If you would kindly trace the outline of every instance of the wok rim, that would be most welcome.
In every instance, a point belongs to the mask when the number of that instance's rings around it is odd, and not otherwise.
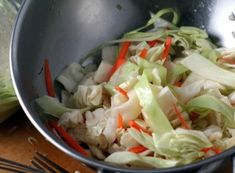
[[[61,140],[57,139],[55,135],[54,135],[45,128],[42,122],[38,122],[30,113],[30,106],[25,104],[23,95],[18,87],[17,81],[17,77],[14,71],[15,66],[14,65],[13,60],[18,58],[17,54],[19,49],[17,44],[19,41],[20,36],[19,32],[22,26],[23,21],[27,11],[30,6],[31,0],[23,0],[15,21],[15,22],[11,38],[9,54],[11,76],[16,95],[23,110],[28,118],[34,126],[41,134],[43,136],[52,144],[57,148],[65,153],[70,156],[86,164],[96,168],[99,170],[106,170],[118,172],[139,173],[162,173],[179,172],[183,172],[191,170],[200,168],[218,160],[222,160],[227,157],[232,156],[235,152],[235,147],[230,148],[218,155],[210,157],[204,160],[189,164],[175,167],[168,168],[152,169],[147,169],[127,168],[111,165],[105,162],[99,161],[95,159],[85,157],[68,146],[62,144]]]

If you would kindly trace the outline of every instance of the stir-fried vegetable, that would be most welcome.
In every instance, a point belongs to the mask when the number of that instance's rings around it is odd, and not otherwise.
[[[131,42],[125,42],[124,44],[123,42],[122,48],[121,46],[120,52],[113,67],[111,71],[111,76],[125,61],[126,55],[128,51],[129,45],[130,47]]]
[[[47,58],[46,60],[45,58],[44,67],[45,82],[46,86],[48,95],[52,97],[55,97],[55,93],[53,85],[52,80],[50,69],[49,63]]]
[[[190,101],[187,105],[187,106],[190,112],[192,110],[202,109],[211,110],[221,114],[221,118],[224,122],[224,125],[231,128],[235,128],[235,121],[234,117],[235,109],[231,106],[226,104],[222,101],[218,99],[215,97],[208,95],[202,95],[200,96],[195,98]]]
[[[166,41],[165,42],[165,48],[162,55],[162,58],[165,62],[166,61],[169,55],[172,42],[172,38],[171,37],[167,37]]]
[[[60,136],[61,134],[62,139],[63,137],[65,141],[73,148],[85,156],[88,156],[88,153],[73,139],[63,128],[58,126],[55,122],[50,122],[50,124],[59,134]]]
[[[186,128],[184,129],[190,129],[189,125],[188,125],[179,111],[176,105],[174,105],[174,109],[175,113],[183,126]]]
[[[111,155],[105,159],[106,162],[115,163],[119,165],[125,165],[127,164],[133,166],[139,167],[158,168],[160,167],[163,168],[175,166],[177,165],[177,161],[164,159],[155,157],[145,156],[138,155],[134,153],[125,151],[121,152],[116,152]]]
[[[141,153],[149,149],[145,148],[147,147],[141,146],[137,146],[135,147],[129,148],[128,151],[130,152],[137,153],[135,154]]]
[[[199,54],[192,54],[181,61],[181,64],[188,68],[189,69],[193,72],[201,76],[204,78],[212,80],[224,85],[230,87],[234,89],[235,87],[235,73],[232,72],[228,70],[226,70],[222,68],[210,61],[205,58]]]
[[[154,95],[156,95],[155,91],[153,91],[149,82],[148,81],[146,76],[144,75],[142,75],[139,81],[135,87],[135,90],[137,94],[140,101],[141,106],[143,107],[142,112],[144,117],[146,121],[154,132],[158,134],[162,134],[171,130],[172,130],[172,128],[169,121],[166,116],[163,112],[158,104]]]
[[[113,164],[138,167],[163,168],[192,163],[220,153],[235,145],[235,113],[235,72],[234,67],[235,49],[219,49],[210,41],[206,32],[198,28],[187,26],[177,27],[178,15],[173,9],[164,9],[152,16],[145,26],[125,34],[121,39],[108,42],[102,50],[102,59],[97,70],[92,65],[85,67],[77,63],[73,63],[67,67],[57,79],[64,86],[61,103],[57,98],[50,96],[55,96],[47,67],[45,73],[48,95],[36,99],[36,103],[42,108],[44,113],[54,116],[58,122],[53,127],[70,146],[76,149],[81,153],[87,155],[78,143],[86,143],[90,150],[92,156]],[[173,13],[172,23],[161,18],[167,13]],[[121,43],[118,45],[111,45]]]
[[[154,135],[154,142],[156,149],[159,154],[164,156],[178,161],[184,164],[190,163],[197,160],[205,155],[205,153],[201,151],[205,148],[211,147],[212,145],[203,132],[197,131],[180,129],[180,128],[172,132],[166,133],[161,136],[158,136]]]
[[[139,131],[142,131],[151,135],[151,132],[148,130],[144,128],[140,125],[134,121],[130,121],[129,124],[130,127],[134,128]]]
[[[118,123],[118,128],[124,128],[122,115],[120,113],[118,116],[118,120],[117,125]]]

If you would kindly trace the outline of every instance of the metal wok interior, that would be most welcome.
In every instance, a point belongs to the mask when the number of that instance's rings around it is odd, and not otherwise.
[[[24,110],[28,117],[37,129],[52,143],[60,149],[75,158],[80,160],[89,165],[98,168],[122,172],[171,172],[191,170],[231,155],[235,152],[234,148],[230,149],[219,155],[193,164],[174,168],[165,169],[143,170],[130,169],[110,165],[106,163],[92,159],[83,157],[77,152],[69,147],[46,129],[39,117],[38,112],[33,103],[34,99],[45,94],[44,78],[40,73],[44,59],[48,58],[51,65],[52,75],[54,79],[62,70],[67,65],[74,61],[78,61],[88,53],[92,49],[104,42],[110,40],[120,37],[123,33],[142,25],[148,20],[150,11],[154,12],[165,7],[171,7],[177,9],[181,15],[180,25],[196,26],[207,30],[217,44],[226,47],[232,47],[235,43],[235,21],[228,20],[235,7],[235,0],[168,0],[149,0],[147,1],[139,0],[49,0],[43,1],[25,0],[20,10],[16,23],[12,38],[11,51],[11,67],[13,80],[18,97]]]

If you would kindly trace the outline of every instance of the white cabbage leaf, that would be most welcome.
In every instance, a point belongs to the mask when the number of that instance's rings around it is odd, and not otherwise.
[[[121,135],[120,140],[120,145],[125,147],[127,148],[131,148],[137,146],[138,146],[139,143],[137,142],[135,138],[133,138],[131,134],[130,135],[129,131],[126,131]]]
[[[100,83],[107,82],[110,76],[111,68],[112,70],[113,65],[108,62],[104,60],[102,60],[97,70],[94,75],[94,81],[98,83]]]
[[[196,81],[188,85],[180,87],[173,87],[174,90],[178,99],[182,102],[185,103],[189,101],[190,99],[194,98],[194,97],[199,95],[203,87],[205,80],[200,80]]]
[[[140,102],[140,105],[143,107],[142,112],[144,116],[145,120],[153,131],[158,134],[161,134],[172,130],[172,127],[166,116],[162,110],[161,109],[157,101],[156,100],[155,94],[156,94],[154,90],[153,91],[151,85],[149,82],[147,78],[147,77],[143,74],[139,80],[135,87],[135,91],[137,95]]]
[[[109,144],[104,135],[100,134],[102,135],[96,136],[93,132],[86,128],[85,124],[81,124],[81,125],[76,126],[76,128],[68,128],[67,131],[76,141],[80,141],[85,143],[89,145],[93,145],[101,149],[102,150],[106,150],[108,148]]]
[[[97,158],[103,160],[106,158],[102,151],[102,150],[97,147],[93,145],[88,145],[89,148],[92,154]]]
[[[102,48],[102,50],[101,57],[102,55],[102,60],[108,63],[109,64],[114,64],[117,56],[118,50],[118,46],[114,45],[109,45]]]
[[[120,84],[129,80],[137,77],[139,73],[139,67],[135,64],[128,61],[122,65],[117,69],[111,77],[108,83],[114,86],[114,87],[119,85]]]
[[[153,139],[150,135],[143,132],[139,132],[139,131],[133,128],[128,128],[128,131],[131,136],[140,144],[144,146],[149,149],[149,150],[154,151],[156,150],[154,146],[154,143]]]
[[[60,82],[68,92],[72,93],[80,81],[84,76],[83,70],[82,66],[78,63],[73,62],[73,63],[68,66],[57,78],[56,80]]]
[[[168,86],[164,87],[164,88],[160,90],[159,94],[157,96],[157,101],[159,104],[159,105],[164,113],[168,116],[172,110],[174,106],[177,102],[178,101],[176,97],[173,94]]]
[[[235,108],[225,103],[219,99],[211,95],[206,94],[197,97],[189,101],[186,106],[187,106],[187,110],[190,112],[194,110],[201,109],[203,109],[221,113],[221,117],[226,127],[235,128],[235,117],[234,119],[235,112]]]
[[[84,119],[82,113],[83,115],[84,111],[82,111],[78,109],[79,110],[75,110],[68,112],[63,113],[60,118],[58,124],[68,128],[76,128],[77,125],[80,124],[84,123]]]
[[[231,93],[228,95],[228,98],[231,105],[235,105],[235,91]]]
[[[58,118],[60,118],[63,113],[64,115],[64,113],[73,111],[75,109],[68,108],[64,106],[64,105],[60,103],[58,99],[53,97],[47,96],[46,95],[36,99],[35,101],[38,106],[41,107],[45,114],[46,113],[52,115]]]
[[[87,86],[94,85],[98,84],[94,81],[94,72],[90,72],[86,74],[85,75],[81,80],[79,83],[79,85],[86,85]]]
[[[140,53],[144,48],[149,49],[149,44],[148,46],[147,42],[144,41],[140,42],[141,43],[131,45],[129,48],[131,55],[136,55]]]
[[[179,128],[174,131],[169,132],[162,134],[164,135],[159,135],[153,134],[154,142],[156,149],[157,153],[170,159],[174,159],[178,161],[179,161],[180,164],[186,164],[191,163],[197,160],[205,155],[205,153],[201,151],[203,148],[207,148],[212,147],[212,144],[208,139],[203,132],[194,130],[188,130]]]
[[[218,82],[219,83],[226,86],[234,89],[235,87],[235,73],[232,72],[224,69],[218,66],[209,60],[199,54],[196,54],[196,53],[184,58],[180,63],[189,69],[193,72],[203,77],[203,78]]]
[[[121,165],[128,165],[126,164],[136,167],[141,167],[158,168],[164,168],[176,166],[178,162],[174,160],[171,160],[154,157],[145,156],[141,156],[137,154],[125,151],[121,152],[115,152],[106,158],[105,161],[111,163]]]
[[[0,72],[0,124],[16,112],[20,107],[20,105],[16,96],[13,86],[11,78],[9,60],[9,52],[12,29],[15,22],[15,19],[17,12],[16,8],[14,7],[10,1],[6,0],[0,0],[0,14],[1,18],[0,23]],[[16,2],[14,4],[20,5]]]
[[[88,106],[97,106],[102,104],[103,100],[103,95],[102,97],[103,91],[103,87],[100,85],[92,85],[88,86],[84,85],[80,85],[77,87],[77,91],[74,93],[73,97],[75,106],[78,108]]]
[[[134,120],[141,114],[141,108],[138,97],[137,96],[135,91],[133,90],[132,90],[128,92],[128,96],[129,98],[127,101],[120,105],[111,107],[107,112],[109,115],[109,116],[105,129],[103,133],[106,137],[109,142],[111,143],[116,139],[116,135],[115,132],[117,128],[117,118],[119,114],[121,114],[123,118],[124,126],[127,126],[129,122],[129,121]]]
[[[105,127],[107,122],[107,118],[105,113],[105,109],[101,108],[99,108],[95,110],[91,112],[92,111],[88,111],[85,113],[85,117],[86,121],[85,122],[86,126],[90,131],[91,134],[92,132],[94,136],[98,136],[101,135]]]
[[[215,125],[211,125],[209,126],[203,131],[204,133],[208,138],[211,142],[217,141],[222,139],[223,134],[222,130],[219,126]]]

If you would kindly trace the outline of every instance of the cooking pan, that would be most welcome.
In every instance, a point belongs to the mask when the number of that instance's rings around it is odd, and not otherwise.
[[[22,4],[16,22],[12,37],[11,46],[11,69],[13,81],[16,91],[18,97],[22,107],[29,119],[42,135],[58,148],[73,157],[100,171],[125,172],[130,172],[134,173],[143,172],[167,173],[192,171],[207,166],[211,163],[221,163],[223,159],[232,156],[235,152],[235,148],[232,148],[216,156],[188,165],[164,169],[139,169],[125,168],[118,166],[114,166],[107,163],[83,156],[68,146],[62,141],[55,136],[45,127],[33,102],[38,96],[42,96],[46,93],[44,83],[43,75],[41,75],[43,60],[48,57],[50,63],[53,79],[61,72],[64,67],[74,61],[78,61],[87,54],[90,50],[107,41],[115,39],[119,37],[124,33],[142,25],[149,19],[149,11],[155,12],[166,7],[172,7],[179,11],[181,15],[180,25],[196,26],[206,30],[217,45],[228,47],[233,47],[235,44],[235,23],[234,19],[235,7],[235,0],[145,0],[63,0],[46,0],[42,1],[34,0],[25,0]]]

